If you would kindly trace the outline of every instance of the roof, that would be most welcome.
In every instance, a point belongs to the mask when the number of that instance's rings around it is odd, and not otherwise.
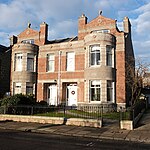
[[[4,52],[10,48],[2,45],[0,45],[0,52]]]
[[[75,37],[69,38],[57,39],[49,41],[47,41],[47,44],[52,44],[61,43],[68,42],[77,41],[78,39],[78,37],[76,35]]]

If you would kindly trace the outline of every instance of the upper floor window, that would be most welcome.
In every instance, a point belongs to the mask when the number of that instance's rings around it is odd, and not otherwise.
[[[93,66],[100,65],[100,45],[94,45],[90,46],[90,66]]]
[[[90,81],[90,100],[93,101],[100,101],[101,93],[101,85],[100,80],[92,80],[94,81]]]
[[[20,43],[25,43],[34,44],[34,39],[30,39],[26,40],[24,40]]]
[[[21,53],[17,53],[19,54],[15,54],[15,71],[22,71],[22,58],[23,54]]]
[[[110,30],[106,29],[102,29],[100,30],[95,30],[91,32],[93,33],[110,33]]]
[[[73,52],[67,52],[67,69],[66,67],[67,71],[74,71],[75,69],[75,53]]]
[[[34,54],[27,54],[27,71],[34,71]]]
[[[47,71],[52,72],[54,71],[54,66],[55,58],[54,54],[47,54]]]
[[[106,49],[106,60],[107,58],[106,62],[107,66],[112,66],[113,65],[112,60],[113,60],[112,57],[112,46],[108,46],[107,44]]]

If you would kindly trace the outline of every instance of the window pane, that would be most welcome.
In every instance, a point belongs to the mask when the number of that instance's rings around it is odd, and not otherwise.
[[[107,53],[106,51],[107,55],[107,66],[112,66],[112,47],[111,46],[107,46],[106,49]]]
[[[14,94],[20,94],[21,92],[21,83],[14,83]]]
[[[98,80],[93,80],[95,81],[91,81],[90,92],[91,97],[91,101],[100,101],[100,94],[101,96],[100,92],[101,88],[100,90],[100,81]]]
[[[47,57],[47,71],[54,71],[54,57],[55,59],[54,54],[48,54]]]
[[[100,46],[99,45],[95,45],[90,47],[91,48],[90,55],[90,59],[91,63],[90,61],[91,66],[94,65],[100,65]]]
[[[15,71],[22,71],[22,54],[15,54]]]
[[[113,88],[112,81],[107,81],[107,101],[112,101],[113,99]]]
[[[75,69],[75,53],[73,52],[68,52],[67,55],[67,71],[74,71]]]

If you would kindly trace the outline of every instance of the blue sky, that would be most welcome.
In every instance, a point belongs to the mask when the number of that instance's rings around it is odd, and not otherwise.
[[[49,33],[48,37],[50,41],[51,40],[60,38],[76,36],[77,34],[77,29],[78,17],[84,13],[88,17],[88,21],[92,20],[98,16],[98,11],[101,10],[103,11],[103,15],[109,18],[116,19],[119,29],[122,30],[122,22],[124,17],[128,16],[131,22],[132,26],[132,37],[135,55],[137,57],[147,58],[149,61],[150,53],[150,0],[0,0],[0,44],[8,46],[9,44],[9,38],[13,35],[17,35],[27,27],[28,22],[31,22],[31,28],[36,29],[34,30],[39,30],[39,26],[42,22],[46,22],[49,26]]]

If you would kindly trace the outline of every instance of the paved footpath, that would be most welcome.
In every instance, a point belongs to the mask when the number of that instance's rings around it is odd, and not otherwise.
[[[8,129],[24,131],[29,132],[48,133],[48,134],[52,133],[53,134],[60,134],[64,135],[88,137],[103,139],[107,139],[122,140],[131,141],[149,143],[150,145],[150,111],[143,116],[143,117],[136,128],[132,131],[127,130],[123,130],[119,129],[119,125],[118,121],[112,121],[103,125],[105,126],[101,128],[83,127],[74,126],[60,125],[45,124],[33,123],[14,122],[12,121],[0,121],[0,129]]]

